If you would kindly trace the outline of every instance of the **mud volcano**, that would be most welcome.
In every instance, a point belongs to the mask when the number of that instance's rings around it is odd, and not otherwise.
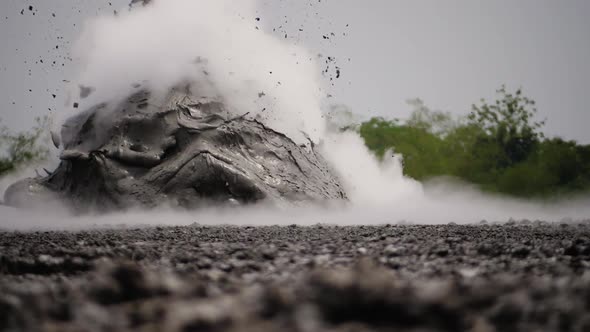
[[[134,207],[153,207],[164,204],[189,208],[197,208],[215,203],[243,204],[264,201],[278,204],[347,199],[338,179],[310,140],[305,144],[297,144],[285,135],[265,126],[262,122],[245,114],[240,116],[229,112],[221,102],[210,100],[195,100],[185,93],[173,90],[166,98],[153,98],[147,90],[135,93],[113,109],[105,104],[93,107],[68,120],[62,128],[61,141],[63,148],[60,165],[49,176],[26,179],[15,184],[6,191],[5,203],[17,207],[32,207],[57,199],[78,212],[119,210]]]

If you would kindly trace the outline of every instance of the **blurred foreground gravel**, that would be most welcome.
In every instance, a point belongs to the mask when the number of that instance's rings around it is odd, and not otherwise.
[[[500,225],[474,225],[342,227],[322,226],[251,227],[205,226],[101,229],[78,232],[0,232],[0,331],[440,331],[590,331],[590,224],[555,224],[523,222]]]

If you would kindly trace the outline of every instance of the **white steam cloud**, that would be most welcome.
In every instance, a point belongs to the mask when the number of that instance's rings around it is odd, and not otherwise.
[[[79,101],[81,109],[103,102],[120,100],[136,89],[138,83],[153,90],[163,92],[183,81],[193,83],[192,93],[200,97],[220,99],[237,113],[259,116],[270,126],[298,140],[305,139],[301,131],[313,139],[340,176],[351,201],[347,206],[303,208],[280,210],[261,206],[224,210],[176,211],[164,209],[156,211],[138,211],[113,215],[73,217],[61,215],[49,216],[0,206],[0,228],[71,228],[110,224],[164,224],[182,225],[197,222],[203,224],[312,224],[321,223],[344,224],[380,224],[404,221],[420,223],[477,222],[484,219],[491,221],[505,221],[509,219],[540,219],[554,221],[564,218],[585,219],[590,217],[590,206],[582,199],[550,205],[485,195],[464,186],[445,183],[426,186],[403,176],[401,157],[393,155],[380,162],[368,151],[360,137],[354,133],[336,133],[327,130],[321,109],[323,95],[320,71],[309,51],[268,34],[256,21],[257,1],[207,0],[156,0],[151,5],[128,12],[124,10],[117,16],[97,18],[88,23],[75,48],[75,55],[80,63],[80,75],[77,84],[92,88],[93,92],[88,98]]]
[[[263,31],[256,20],[256,1],[248,0],[166,0],[154,1],[146,7],[137,7],[131,11],[124,10],[117,16],[102,17],[88,22],[74,50],[74,57],[79,60],[81,68],[78,83],[95,91],[89,98],[81,101],[80,108],[88,107],[101,102],[117,100],[128,96],[138,84],[147,85],[152,91],[167,92],[171,87],[186,81],[193,83],[192,93],[199,97],[221,99],[231,109],[240,114],[258,115],[272,127],[298,140],[302,139],[301,130],[316,142],[323,134],[324,126],[318,101],[321,91],[315,59],[302,47],[290,44]]]

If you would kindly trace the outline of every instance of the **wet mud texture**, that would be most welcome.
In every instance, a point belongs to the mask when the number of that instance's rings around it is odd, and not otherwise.
[[[257,227],[201,226],[99,230],[73,232],[0,233],[0,331],[479,331],[590,331],[590,226],[586,224],[538,224],[347,227],[315,226]]]
[[[60,166],[46,177],[23,180],[10,187],[5,194],[5,204],[21,208],[42,207],[53,201],[58,201],[77,212],[122,210],[137,207],[153,207],[161,205],[196,208],[213,203],[239,205],[262,201],[277,205],[347,199],[339,181],[311,141],[296,143],[286,136],[267,127],[263,123],[247,114],[237,115],[226,110],[223,104],[214,100],[192,99],[189,94],[176,89],[163,97],[154,96],[147,91],[138,91],[119,105],[98,105],[68,120],[64,125],[60,135],[53,135],[54,144],[63,146]]]

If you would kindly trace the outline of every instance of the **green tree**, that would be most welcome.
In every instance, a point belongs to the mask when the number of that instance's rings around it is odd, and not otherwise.
[[[524,160],[529,156],[539,142],[543,135],[540,131],[545,122],[543,121],[533,121],[537,111],[535,105],[535,101],[523,95],[520,88],[513,94],[508,92],[503,85],[497,92],[499,98],[492,104],[488,104],[483,98],[480,105],[472,105],[472,110],[468,117],[470,123],[477,126],[482,129],[483,134],[479,139],[482,145],[496,144],[501,147],[504,154],[498,161],[500,167],[508,167]]]

